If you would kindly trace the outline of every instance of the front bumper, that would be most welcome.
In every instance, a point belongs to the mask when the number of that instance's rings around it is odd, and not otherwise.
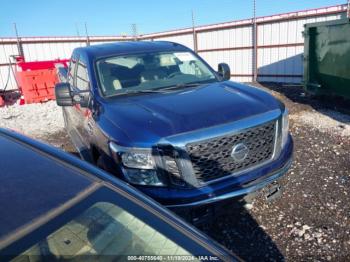
[[[288,142],[277,159],[265,165],[235,177],[230,177],[221,181],[198,188],[183,189],[177,188],[165,188],[139,187],[140,190],[165,206],[170,208],[193,207],[205,205],[225,200],[244,196],[259,190],[265,187],[269,184],[283,176],[288,170],[292,163],[293,147],[293,141],[291,136],[289,136]]]
[[[291,157],[284,166],[278,170],[270,174],[268,174],[258,179],[244,185],[239,189],[225,194],[202,200],[189,203],[182,204],[176,205],[167,205],[168,208],[189,207],[199,206],[211,204],[220,201],[247,195],[257,191],[265,187],[271,183],[277,180],[281,177],[287,172],[290,167],[292,163],[292,159]]]

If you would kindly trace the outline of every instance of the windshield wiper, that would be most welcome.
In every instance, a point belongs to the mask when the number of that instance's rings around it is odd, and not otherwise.
[[[189,87],[194,87],[202,85],[203,84],[197,83],[180,83],[182,84],[178,84],[167,87],[157,89],[155,90],[161,91],[165,91],[175,89],[177,89]]]
[[[156,90],[148,89],[146,90],[133,90],[127,91],[120,93],[115,94],[115,96],[124,95],[131,94],[146,93],[159,93],[162,91],[160,90]]]
[[[117,94],[115,95],[120,95],[144,93],[166,93],[167,90],[177,89],[179,88],[194,87],[199,86],[204,84],[202,83],[181,83],[183,84],[179,84],[170,86],[163,88],[150,89],[132,90]]]

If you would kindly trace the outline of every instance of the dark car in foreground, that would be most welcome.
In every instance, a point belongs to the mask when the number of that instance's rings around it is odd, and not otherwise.
[[[202,59],[190,49],[182,45],[169,42],[127,42],[99,45],[75,49],[72,55],[67,77],[67,81],[56,86],[56,97],[58,105],[62,106],[67,130],[82,157],[130,183],[162,204],[172,208],[198,208],[238,197],[243,197],[261,189],[278,179],[286,173],[292,163],[293,142],[288,130],[288,112],[284,105],[268,93],[260,89],[230,81],[230,70],[227,64],[219,64],[217,73]],[[276,185],[268,196],[273,195],[280,187]]]
[[[169,261],[190,260],[231,261],[237,259],[222,247],[149,198],[130,186],[88,163],[61,151],[10,131],[0,128],[0,211],[0,261],[60,261],[64,260],[95,261],[136,261],[140,260]]]

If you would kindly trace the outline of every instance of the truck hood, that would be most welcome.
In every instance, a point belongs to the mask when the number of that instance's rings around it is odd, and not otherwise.
[[[228,81],[208,84],[202,86],[178,90],[166,91],[169,93],[153,93],[123,97],[117,97],[109,99],[104,103],[104,109],[101,116],[111,122],[120,129],[128,136],[129,140],[124,142],[113,136],[113,130],[106,130],[108,134],[122,145],[127,146],[148,147],[155,144],[163,138],[182,133],[210,127],[239,120],[280,108],[280,102],[266,92],[257,88]]]

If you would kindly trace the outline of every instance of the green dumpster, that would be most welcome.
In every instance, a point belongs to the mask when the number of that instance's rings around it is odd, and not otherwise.
[[[339,96],[350,99],[350,23],[349,19],[342,19],[338,20],[308,24],[305,25],[304,37],[305,41],[304,52],[304,87],[307,93],[310,93],[316,95],[330,95]]]

